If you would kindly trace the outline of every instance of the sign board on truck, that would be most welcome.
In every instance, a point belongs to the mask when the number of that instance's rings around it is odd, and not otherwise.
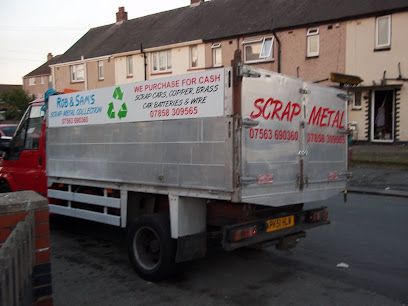
[[[86,91],[54,96],[50,97],[48,117],[48,127],[61,127],[75,125],[92,125],[125,122],[132,122],[209,117],[219,117],[224,115],[224,69],[220,68],[189,74],[109,87]]]

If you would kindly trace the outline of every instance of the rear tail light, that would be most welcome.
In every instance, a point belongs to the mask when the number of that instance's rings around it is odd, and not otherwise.
[[[306,218],[306,222],[312,223],[317,222],[328,221],[328,209],[326,208],[323,209],[318,211],[313,211],[308,213]]]
[[[258,232],[257,226],[256,225],[252,225],[252,226],[231,230],[229,237],[231,242],[234,242],[242,240],[256,236]]]

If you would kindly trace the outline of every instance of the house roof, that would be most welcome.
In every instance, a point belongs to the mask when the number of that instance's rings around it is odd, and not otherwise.
[[[45,75],[50,75],[51,73],[50,65],[54,64],[58,62],[61,55],[56,55],[50,60],[46,62],[29,73],[24,76],[23,78],[36,76]]]
[[[18,89],[22,89],[22,85],[16,85],[4,84],[0,84],[0,93],[12,90]]]
[[[358,17],[375,15],[408,9],[408,0],[402,0],[264,0],[211,0],[196,6],[189,6],[142,17],[114,24],[107,25],[91,29],[60,57],[56,63],[68,62],[85,58],[92,58],[132,51],[141,50],[141,44],[145,48],[156,47],[202,39],[204,41],[208,41],[231,37],[258,33],[303,26],[315,23],[322,23],[332,21],[350,19]]]

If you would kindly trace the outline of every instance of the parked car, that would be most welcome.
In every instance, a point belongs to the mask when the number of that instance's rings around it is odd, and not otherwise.
[[[14,134],[17,127],[17,124],[0,124],[0,136],[3,137],[3,136],[12,138]]]
[[[16,124],[0,124],[0,156],[6,146],[7,148],[15,132],[18,125]]]

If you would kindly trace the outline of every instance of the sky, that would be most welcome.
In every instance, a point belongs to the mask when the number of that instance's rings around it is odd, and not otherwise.
[[[132,0],[71,0],[67,1],[57,0],[0,0],[0,84],[22,84],[22,77],[46,62],[47,55],[50,51],[53,55],[62,54],[91,28],[113,23],[116,21],[116,14],[118,7],[123,6],[128,13],[128,19],[135,18],[159,12],[189,5],[191,0]]]

